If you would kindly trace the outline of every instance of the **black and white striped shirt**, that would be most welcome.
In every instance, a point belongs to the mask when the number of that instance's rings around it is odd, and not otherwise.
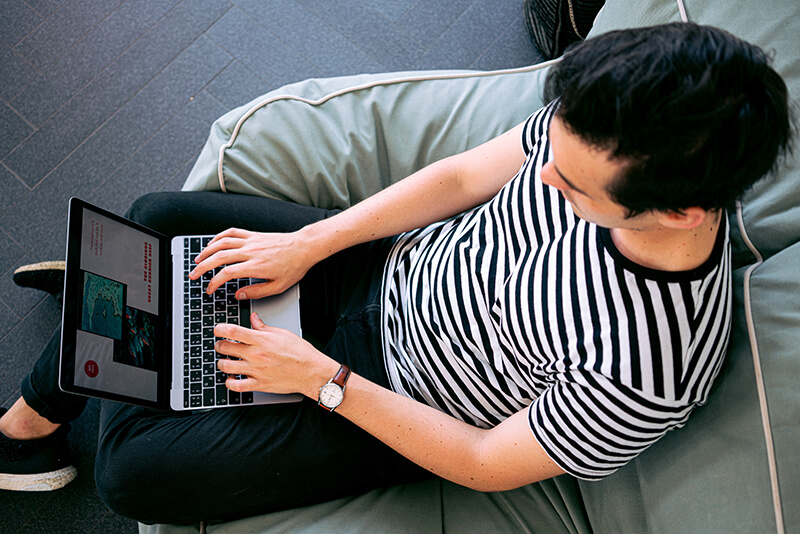
[[[725,216],[711,258],[697,270],[679,273],[650,270],[630,262],[615,247],[608,231],[575,216],[558,191],[542,183],[539,172],[549,156],[548,128],[554,109],[552,105],[532,115],[525,125],[522,142],[527,158],[519,173],[489,202],[456,218],[402,235],[395,244],[384,272],[384,354],[392,389],[475,425],[489,428],[528,406],[530,427],[541,446],[562,469],[583,479],[598,479],[613,472],[673,428],[683,426],[693,408],[704,403],[722,363],[730,332],[731,292],[728,228]]]

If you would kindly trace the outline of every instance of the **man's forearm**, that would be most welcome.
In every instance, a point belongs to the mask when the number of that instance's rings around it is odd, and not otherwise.
[[[464,486],[481,491],[504,491],[564,473],[542,450],[528,427],[526,410],[514,415],[499,426],[492,429],[481,429],[462,422],[433,408],[380,387],[354,374],[348,383],[345,401],[336,411],[415,463],[443,478]]]
[[[436,162],[335,216],[307,227],[298,233],[300,237],[318,261],[337,252],[361,243],[394,235],[449,218],[490,200],[508,180],[513,177],[525,159],[520,142],[522,124],[506,133],[474,149]]]
[[[480,202],[468,198],[460,191],[456,168],[448,158],[433,164],[342,212],[332,217],[309,226],[298,232],[309,248],[317,249],[322,258],[361,243],[394,235],[442,220],[462,212]]]

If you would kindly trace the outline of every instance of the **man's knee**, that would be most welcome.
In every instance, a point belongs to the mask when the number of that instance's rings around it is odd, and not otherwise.
[[[126,213],[125,217],[150,228],[155,228],[159,227],[163,224],[166,217],[175,217],[173,211],[170,207],[174,201],[174,195],[179,194],[172,192],[153,192],[138,197],[132,204]]]

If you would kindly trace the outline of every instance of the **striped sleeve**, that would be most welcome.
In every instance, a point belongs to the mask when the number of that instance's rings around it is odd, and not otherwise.
[[[565,302],[564,324],[573,323],[572,328],[593,331],[592,337],[576,334],[584,343],[568,345],[575,358],[565,362],[547,378],[553,382],[529,407],[529,422],[536,439],[550,457],[566,472],[585,480],[596,480],[613,473],[671,430],[683,426],[694,409],[707,401],[710,387],[721,367],[730,334],[731,298],[727,228],[725,223],[720,231],[721,261],[704,277],[692,279],[684,274],[680,280],[659,280],[635,275],[621,266],[622,258],[609,258],[616,265],[597,274],[595,282],[603,291],[592,291],[594,299],[572,298]],[[584,295],[584,288],[573,288],[572,295]],[[591,272],[592,261],[583,263]],[[585,279],[590,282],[594,279],[591,273]]]

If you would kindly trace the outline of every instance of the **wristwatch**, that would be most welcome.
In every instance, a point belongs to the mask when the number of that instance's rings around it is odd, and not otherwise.
[[[335,376],[329,380],[326,384],[319,388],[319,396],[318,405],[332,413],[343,401],[346,384],[350,374],[350,368],[343,363]]]

